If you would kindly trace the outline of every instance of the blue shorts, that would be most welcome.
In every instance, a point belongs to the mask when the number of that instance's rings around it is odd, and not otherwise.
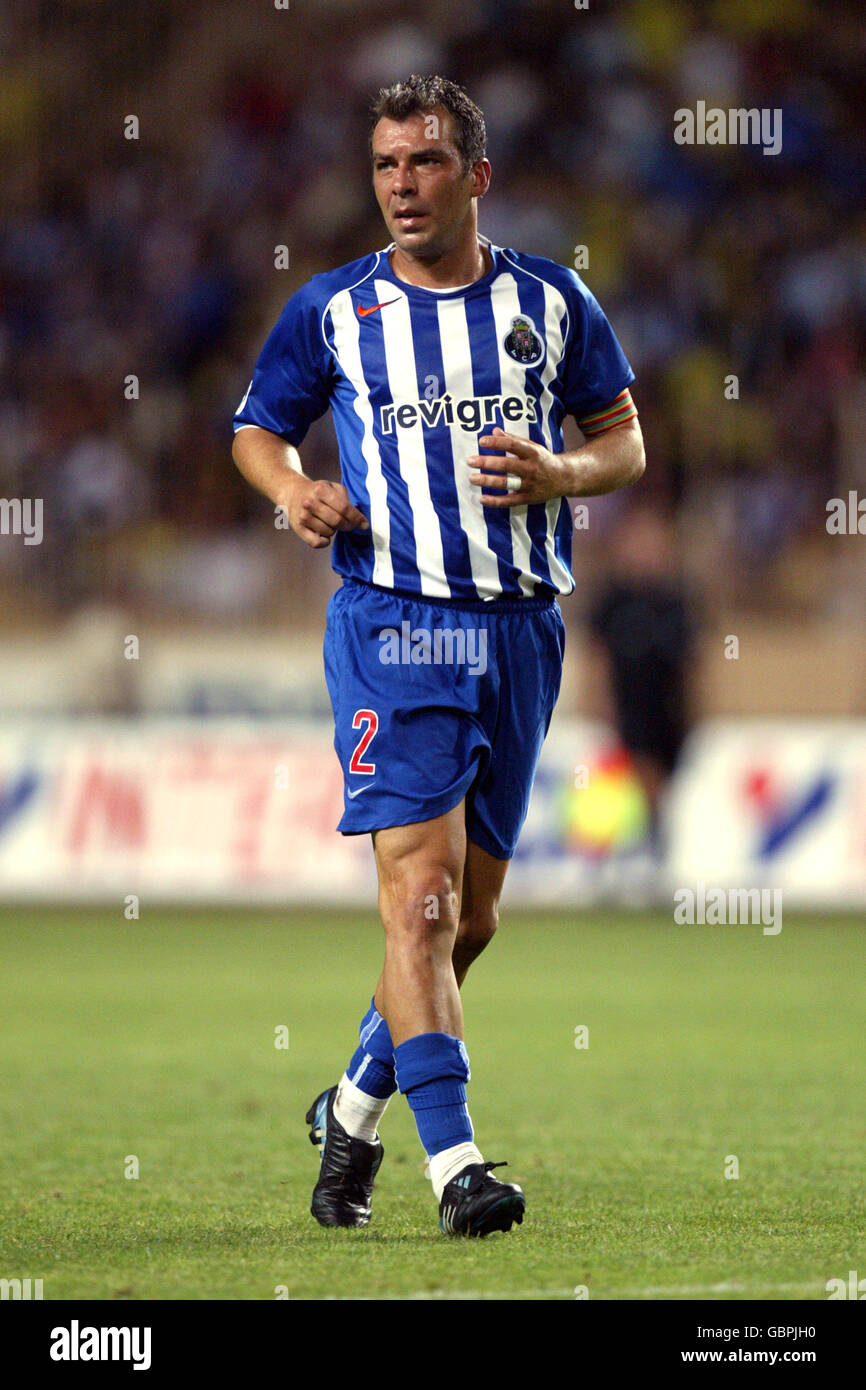
[[[512,858],[526,814],[540,751],[560,689],[565,631],[557,600],[532,598],[491,604],[420,598],[346,579],[329,603],[324,646],[325,671],[335,719],[335,746],[344,774],[345,811],[337,829],[348,835],[422,822],[446,813],[466,798],[467,837],[498,859]]]

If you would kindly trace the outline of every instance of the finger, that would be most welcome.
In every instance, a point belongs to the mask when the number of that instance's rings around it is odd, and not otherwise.
[[[477,486],[494,488],[498,490],[507,490],[511,492],[515,492],[527,489],[528,481],[514,473],[509,471],[504,476],[500,474],[487,474],[480,472],[470,476],[469,482]]]
[[[509,434],[497,428],[497,432],[491,435],[479,437],[479,445],[486,447],[504,448],[522,458],[529,458],[536,447],[531,441],[522,437]]]
[[[523,475],[527,474],[530,466],[524,461],[507,455],[472,455],[465,462],[476,470],[492,468],[498,471],[508,472],[509,471]]]
[[[338,529],[342,531],[349,531],[357,529],[361,529],[365,530],[369,529],[369,523],[366,517],[356,508],[352,504],[348,504],[345,512],[339,524]]]
[[[299,529],[303,529],[323,537],[330,539],[337,527],[339,519],[337,515],[332,513],[333,520],[321,514],[320,509],[308,507],[302,510],[298,519]]]
[[[475,486],[493,488],[499,490],[507,490],[509,486],[509,476],[507,473],[503,474],[486,474],[481,472],[470,475],[469,482]]]
[[[328,500],[312,498],[307,503],[303,515],[304,522],[309,525],[314,518],[327,526],[329,535],[335,530],[350,531],[360,527],[367,530],[368,524],[362,513],[346,500],[335,497]]]
[[[313,495],[305,500],[301,512],[304,522],[308,523],[310,518],[314,517],[330,526],[332,530],[336,529],[343,517],[344,509],[343,503],[339,497]]]
[[[482,505],[497,508],[530,505],[534,500],[530,493],[522,492],[511,492],[503,496],[481,496]]]
[[[326,536],[317,533],[304,525],[300,524],[296,527],[296,534],[308,545],[312,548],[317,549],[325,548],[330,545],[331,538],[330,534]]]
[[[337,530],[345,532],[357,529],[369,529],[369,521],[351,504],[346,502],[344,506],[338,502],[334,504],[315,500],[308,503],[303,513],[303,523],[317,530],[320,534],[330,536]]]
[[[345,531],[355,529],[369,529],[369,522],[360,510],[351,503],[345,490],[341,485],[335,485],[335,495],[330,497],[327,504],[338,514],[339,520],[335,525],[337,529]]]

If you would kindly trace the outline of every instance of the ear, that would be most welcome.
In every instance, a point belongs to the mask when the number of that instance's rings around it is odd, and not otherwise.
[[[477,161],[471,172],[472,182],[472,197],[483,197],[489,189],[492,171],[490,162],[485,158]]]

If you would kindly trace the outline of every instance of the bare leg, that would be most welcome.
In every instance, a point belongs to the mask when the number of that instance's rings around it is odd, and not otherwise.
[[[463,1038],[463,1016],[452,958],[458,928],[466,844],[464,803],[453,810],[428,822],[376,831],[373,838],[379,881],[379,908],[385,932],[385,962],[376,996],[376,1007],[386,1020],[395,1046],[419,1034],[439,1032]]]
[[[498,904],[507,870],[510,861],[495,858],[470,840],[467,844],[459,925],[452,958],[457,984],[461,987],[470,966],[490,942],[498,926]]]
[[[462,986],[470,965],[475,961],[492,939],[498,924],[498,904],[510,860],[496,859],[470,840],[466,848],[458,929],[452,952],[452,962],[458,989]],[[380,1006],[384,998],[384,971],[380,976],[376,990],[377,1007],[383,1012]]]

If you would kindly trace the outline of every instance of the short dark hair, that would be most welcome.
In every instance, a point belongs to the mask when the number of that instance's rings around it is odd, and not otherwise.
[[[452,81],[441,76],[412,74],[406,81],[398,82],[379,91],[371,106],[370,145],[372,151],[372,137],[376,124],[384,118],[402,121],[417,113],[427,113],[437,106],[443,107],[453,116],[455,127],[455,142],[465,174],[486,154],[486,127],[483,114],[462,88]]]

